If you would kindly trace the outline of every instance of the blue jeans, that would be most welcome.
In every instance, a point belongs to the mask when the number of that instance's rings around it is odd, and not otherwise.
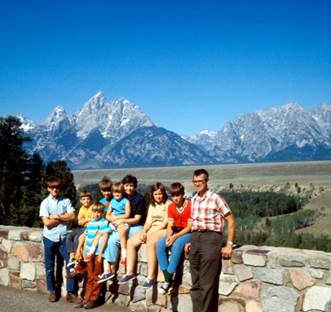
[[[79,229],[74,229],[73,231],[68,233],[66,239],[66,248],[68,253],[76,252],[78,246],[79,240],[80,235],[84,232],[85,228],[77,228]]]
[[[61,255],[67,264],[69,260],[69,256],[66,249],[66,244],[65,240],[63,240],[58,242],[54,242],[50,240],[43,236],[44,250],[45,265],[46,275],[46,282],[48,291],[60,291],[59,287],[61,286],[61,281],[55,279],[54,273],[55,259],[55,255]],[[76,286],[75,285],[75,281],[72,279],[67,279],[67,293],[75,293]],[[67,267],[67,273],[69,273],[69,269]]]
[[[110,262],[115,263],[118,261],[120,247],[120,243],[119,234],[116,230],[109,235],[108,242],[103,255],[106,261]],[[134,225],[136,226],[131,226],[129,227],[128,236],[130,238],[143,229],[143,225]]]
[[[175,273],[180,262],[184,249],[185,244],[189,242],[191,237],[191,233],[187,233],[177,238],[170,248],[166,247],[166,242],[168,237],[166,236],[160,240],[157,244],[156,249],[156,253],[159,264],[162,271],[166,270],[170,273]],[[171,250],[170,260],[168,260],[168,251]]]

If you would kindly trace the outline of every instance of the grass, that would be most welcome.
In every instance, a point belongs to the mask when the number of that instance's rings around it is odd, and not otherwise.
[[[228,183],[248,185],[270,185],[290,183],[297,183],[300,185],[308,185],[312,183],[317,186],[323,186],[326,188],[331,188],[331,161],[317,161],[315,162],[295,162],[273,163],[243,164],[216,165],[206,166],[158,167],[160,168],[144,168],[110,169],[78,170],[73,172],[76,184],[81,185],[96,183],[104,176],[108,176],[114,181],[118,181],[129,173],[136,176],[140,183],[151,184],[160,181],[167,185],[177,181],[183,183],[188,192],[193,191],[193,187],[191,181],[193,171],[198,168],[206,168],[210,174],[210,188],[229,185]]]
[[[158,181],[162,182],[166,185],[170,185],[173,182],[178,181],[184,184],[187,193],[193,192],[192,178],[192,174],[195,169],[203,167],[209,171],[210,177],[209,187],[216,190],[223,186],[227,186],[231,183],[233,184],[254,185],[258,186],[263,185],[283,185],[287,183],[293,185],[297,182],[300,186],[308,186],[312,184],[317,187],[323,186],[325,190],[320,196],[311,200],[303,209],[317,210],[322,214],[312,226],[298,230],[297,232],[306,232],[316,235],[325,234],[331,236],[331,161],[315,161],[313,162],[294,162],[272,163],[244,164],[210,165],[212,166],[193,166],[171,167],[149,168],[107,169],[83,170],[73,171],[76,185],[81,186],[98,182],[103,176],[107,176],[114,181],[119,181],[127,174],[132,174],[138,178],[139,183],[150,185]]]

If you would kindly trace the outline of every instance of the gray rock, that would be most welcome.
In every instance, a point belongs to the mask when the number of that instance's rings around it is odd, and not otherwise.
[[[330,260],[327,256],[319,255],[318,256],[312,257],[310,257],[309,262],[311,267],[314,268],[321,269],[325,269],[329,270],[330,268]]]
[[[192,301],[190,295],[182,295],[180,296],[172,296],[170,299],[172,311],[177,312],[192,312],[193,310]]]
[[[264,282],[276,285],[283,285],[284,282],[283,277],[283,270],[281,269],[277,269],[259,268],[255,268],[254,271],[254,278],[255,278]]]
[[[330,303],[331,299],[331,287],[314,286],[310,288],[309,288],[306,293],[304,298],[303,307],[303,311],[317,310],[322,311],[327,311],[328,305]]]
[[[262,303],[263,311],[270,312],[295,312],[298,299],[299,295],[296,291],[291,288],[280,286],[282,287],[271,287],[266,290],[262,297]]]
[[[323,270],[315,269],[310,269],[309,271],[312,277],[318,279],[323,279],[324,273],[324,271]]]
[[[253,278],[252,270],[251,267],[245,266],[246,265],[236,264],[233,268],[234,273],[240,282]]]
[[[278,258],[279,260],[279,264],[284,267],[303,267],[307,264],[308,260],[308,257],[304,254],[301,252],[289,252],[287,253],[283,253],[279,254]]]
[[[9,272],[8,268],[3,268],[5,269],[0,269],[0,285],[4,286],[8,286],[9,284],[10,279],[9,278]]]
[[[21,279],[24,279],[32,281],[35,280],[36,274],[36,268],[35,264],[31,263],[22,263],[21,267],[20,276]]]
[[[8,269],[15,271],[19,271],[20,269],[20,262],[18,258],[14,256],[9,256],[8,261]]]
[[[232,293],[232,292],[237,285],[238,285],[238,281],[236,277],[233,275],[227,275],[221,274],[220,280],[219,283],[219,288],[218,293],[222,295],[227,296]]]
[[[267,261],[267,257],[266,254],[270,251],[257,249],[253,249],[251,250],[246,250],[243,254],[243,262],[245,265],[256,266],[265,266]]]

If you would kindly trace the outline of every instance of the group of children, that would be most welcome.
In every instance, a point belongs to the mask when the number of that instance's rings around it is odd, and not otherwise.
[[[83,290],[83,299],[78,305],[87,309],[96,307],[101,290],[102,283],[115,277],[117,268],[119,249],[120,253],[119,265],[126,266],[126,273],[118,280],[118,284],[124,284],[136,278],[137,253],[140,246],[145,243],[147,247],[147,280],[141,285],[145,288],[152,287],[156,280],[158,263],[164,275],[164,282],[159,288],[160,293],[166,293],[170,286],[183,254],[185,244],[189,242],[192,223],[190,201],[186,199],[183,185],[177,182],[170,185],[171,202],[169,198],[165,187],[162,183],[156,183],[151,186],[148,210],[143,196],[137,192],[137,179],[129,174],[122,181],[114,184],[107,178],[103,178],[99,184],[100,191],[104,197],[98,202],[93,204],[91,193],[84,191],[80,193],[81,207],[78,214],[78,224],[81,228],[76,229],[67,235],[67,250],[70,256],[67,266],[69,270],[68,278],[81,278],[86,275]],[[109,264],[104,268],[104,262]],[[168,256],[171,249],[170,259]]]

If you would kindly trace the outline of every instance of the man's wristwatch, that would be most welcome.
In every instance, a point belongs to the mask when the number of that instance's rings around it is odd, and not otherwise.
[[[230,245],[232,247],[234,243],[232,242],[234,241],[227,241],[227,245]]]

